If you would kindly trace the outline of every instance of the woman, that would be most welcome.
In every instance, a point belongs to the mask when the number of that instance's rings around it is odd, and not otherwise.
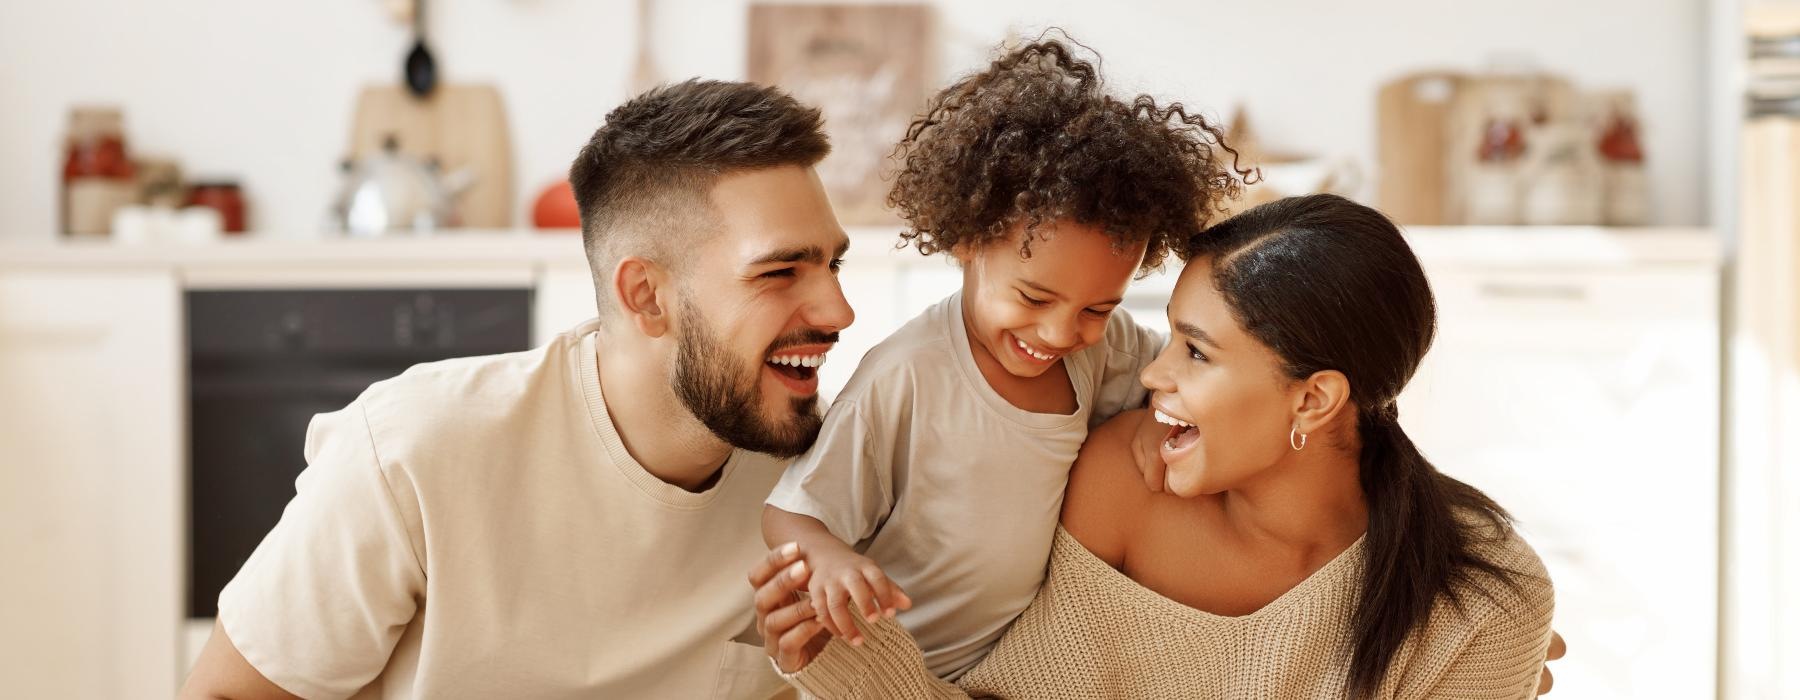
[[[1072,472],[1047,582],[990,655],[952,686],[924,672],[916,646],[892,620],[873,621],[859,646],[824,642],[809,604],[794,595],[806,579],[803,566],[776,572],[781,553],[754,575],[760,623],[772,655],[798,686],[821,697],[1449,697],[1532,697],[1551,636],[1552,588],[1538,556],[1513,532],[1506,512],[1478,491],[1435,470],[1399,427],[1394,401],[1432,342],[1435,308],[1423,270],[1394,225],[1380,213],[1336,196],[1320,195],[1265,204],[1194,237],[1179,254],[1187,261],[1168,308],[1173,341],[1142,374],[1153,408],[1120,415],[1092,434]]]

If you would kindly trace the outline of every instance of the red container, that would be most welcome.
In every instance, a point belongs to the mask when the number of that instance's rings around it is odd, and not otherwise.
[[[224,232],[231,234],[240,234],[246,231],[246,207],[239,184],[228,181],[212,181],[193,183],[185,203],[189,206],[201,206],[215,209],[220,213]]]

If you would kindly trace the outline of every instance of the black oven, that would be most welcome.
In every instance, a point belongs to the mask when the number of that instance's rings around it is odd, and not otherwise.
[[[517,351],[529,347],[531,295],[530,289],[270,290],[194,291],[187,294],[190,436],[188,616],[198,618],[215,617],[218,594],[276,522],[295,493],[294,480],[305,465],[302,449],[306,428],[313,415],[342,408],[372,383],[398,374],[413,364],[455,357]]]

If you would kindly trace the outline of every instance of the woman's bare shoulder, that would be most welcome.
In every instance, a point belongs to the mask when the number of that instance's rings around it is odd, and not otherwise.
[[[1154,435],[1166,432],[1157,427],[1148,410],[1134,410],[1121,413],[1091,431],[1071,471],[1061,517],[1062,526],[1088,550],[1116,568],[1122,565],[1127,547],[1153,494],[1146,485],[1140,467],[1140,460],[1157,458]]]

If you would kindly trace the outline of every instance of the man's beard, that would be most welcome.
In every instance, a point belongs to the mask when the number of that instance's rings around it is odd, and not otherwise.
[[[696,307],[682,299],[683,321],[671,387],[687,409],[718,437],[733,447],[786,458],[796,456],[808,449],[816,439],[822,423],[816,395],[791,398],[787,416],[773,420],[764,415],[760,385],[762,362],[742,369],[727,347],[713,334]],[[769,347],[769,353],[784,347],[837,341],[836,334],[808,329],[780,338]]]

